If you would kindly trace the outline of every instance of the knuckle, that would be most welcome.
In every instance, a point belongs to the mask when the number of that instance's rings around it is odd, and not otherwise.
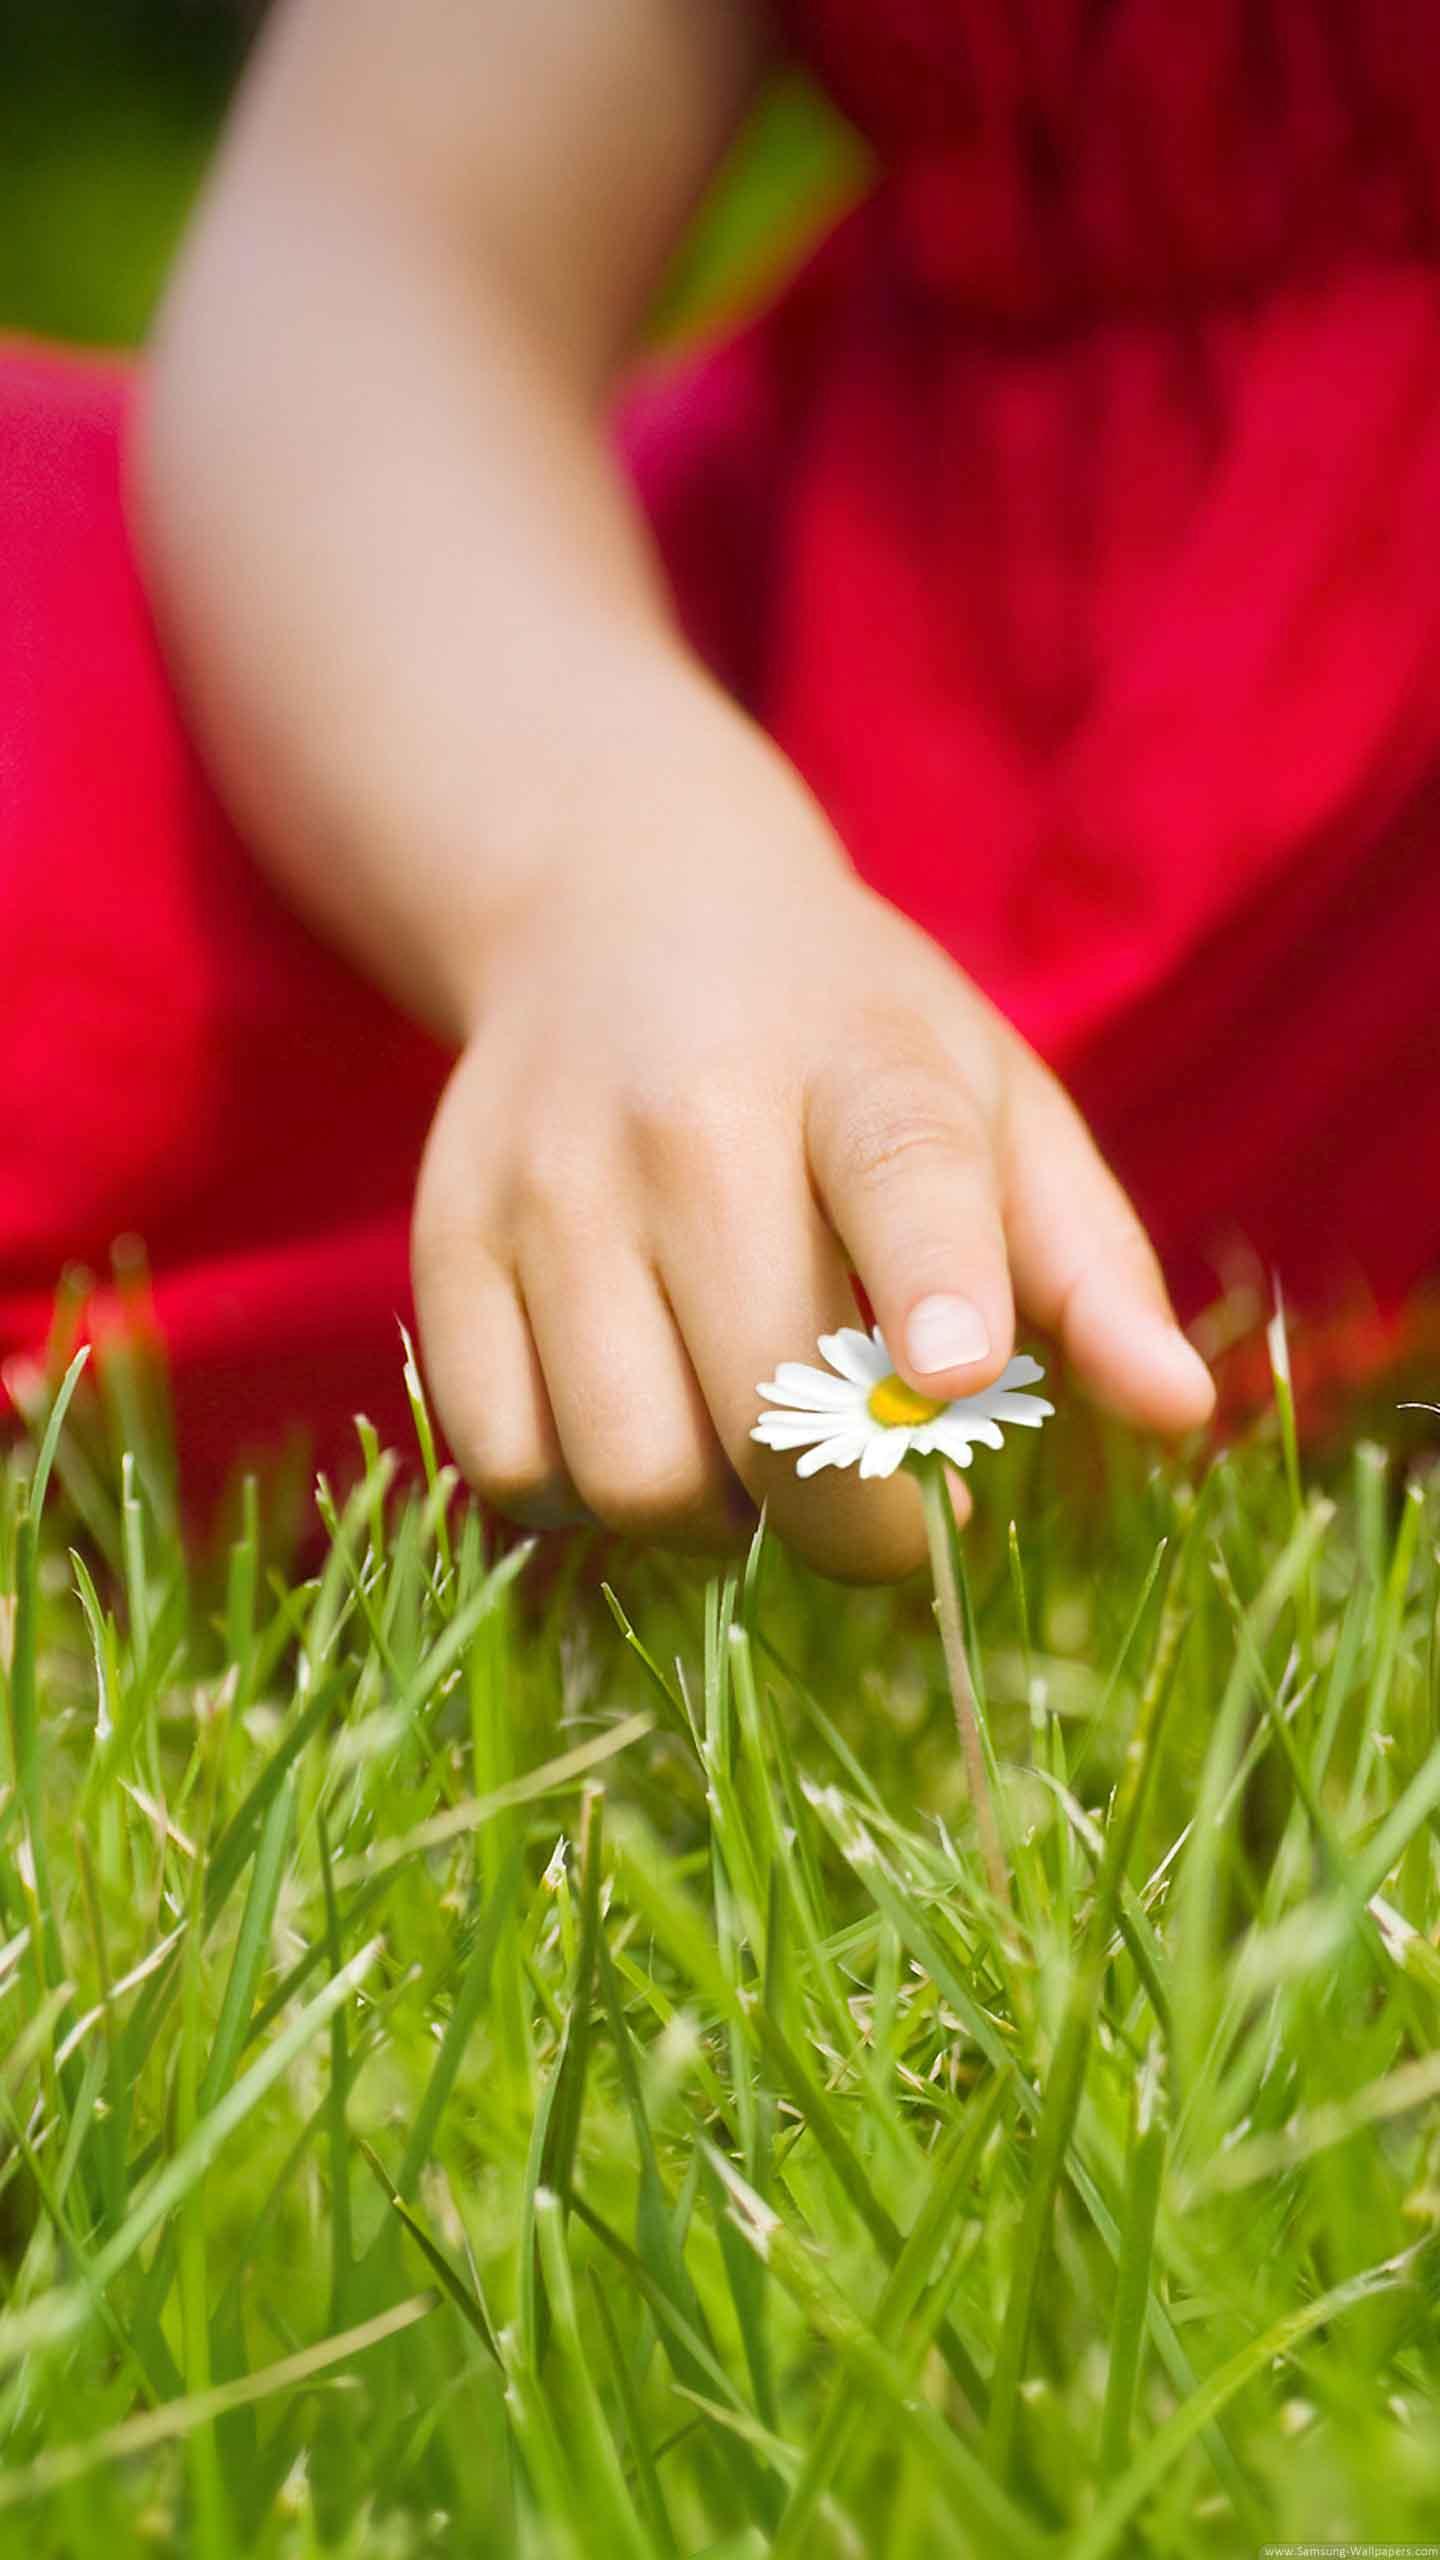
[[[1163,1288],[1160,1263],[1147,1233],[1119,1186],[1110,1179],[1082,1248],[1075,1253],[1076,1281],[1094,1280],[1100,1284],[1118,1266],[1134,1277]]]
[[[904,1489],[870,1487],[861,1489],[868,1495],[886,1489],[892,1498],[881,1503],[866,1502],[863,1510],[844,1499],[792,1508],[781,1497],[771,1501],[770,1513],[785,1541],[807,1563],[834,1581],[860,1587],[894,1583],[907,1577],[925,1560],[926,1542],[917,1507],[904,1501]]]
[[[477,1453],[473,1465],[462,1465],[462,1471],[482,1501],[489,1508],[525,1527],[556,1527],[577,1513],[576,1495],[562,1474],[539,1465]]]
[[[499,1447],[460,1416],[441,1414],[455,1459],[468,1483],[490,1506],[508,1513],[519,1504],[542,1494],[553,1485],[556,1470],[546,1465],[542,1453]]]
[[[1169,1289],[1161,1262],[1148,1236],[1138,1223],[1127,1220],[1118,1238],[1115,1256],[1109,1263],[1105,1276],[1106,1289],[1113,1287],[1116,1269],[1123,1276],[1128,1276],[1129,1284],[1142,1299],[1148,1301],[1154,1311],[1170,1321],[1174,1321]]]
[[[1062,1269],[1055,1291],[1054,1328],[1063,1331],[1087,1312],[1091,1302],[1109,1300],[1127,1271],[1147,1295],[1166,1302],[1165,1285],[1160,1265],[1146,1234],[1138,1225],[1127,1221],[1114,1233],[1095,1240]]]
[[[559,1453],[523,1426],[497,1432],[492,1417],[477,1409],[471,1381],[465,1380],[459,1394],[443,1392],[445,1381],[437,1381],[436,1410],[451,1456],[467,1484],[485,1505],[509,1518],[524,1520],[549,1509],[570,1492]]]
[[[1018,1045],[1007,1053],[1007,1068],[1001,1080],[996,1113],[997,1128],[1006,1153],[1016,1154],[1026,1147],[1073,1139],[1072,1115],[1078,1121],[1078,1113],[1043,1061]]]
[[[718,1071],[679,1081],[667,1080],[631,1099],[627,1116],[630,1147],[640,1170],[654,1179],[666,1180],[679,1171],[690,1181],[701,1164],[724,1164],[753,1131],[753,1109],[747,1109],[732,1077]]]
[[[516,1159],[510,1174],[505,1205],[505,1224],[514,1238],[530,1240],[542,1249],[551,1248],[561,1237],[591,1230],[603,1213],[606,1194],[596,1155],[576,1145],[575,1139],[541,1131]]]
[[[908,1085],[901,1091],[876,1089],[854,1103],[835,1134],[834,1154],[839,1181],[846,1187],[863,1193],[883,1189],[902,1177],[940,1167],[952,1170],[959,1161],[972,1166],[982,1155],[982,1136],[974,1116],[951,1098],[925,1094]]]
[[[417,1296],[424,1293],[437,1276],[453,1269],[456,1262],[474,1251],[479,1241],[474,1220],[463,1213],[458,1204],[444,1200],[422,1181],[416,1195],[410,1228],[409,1248],[411,1274]]]
[[[1164,1287],[1160,1263],[1151,1240],[1127,1203],[1122,1202],[1115,1241],[1115,1252],[1139,1276],[1158,1290]]]
[[[583,1497],[599,1518],[617,1533],[637,1539],[660,1539],[692,1530],[710,1516],[716,1505],[715,1489],[707,1472],[691,1457],[678,1455],[651,1461],[642,1469],[612,1468],[599,1475],[576,1476]]]

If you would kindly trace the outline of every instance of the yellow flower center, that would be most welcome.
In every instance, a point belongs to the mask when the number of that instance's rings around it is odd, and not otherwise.
[[[890,1373],[873,1388],[867,1400],[869,1414],[880,1424],[887,1427],[915,1427],[930,1421],[945,1411],[945,1400],[932,1400],[914,1391],[895,1373]]]

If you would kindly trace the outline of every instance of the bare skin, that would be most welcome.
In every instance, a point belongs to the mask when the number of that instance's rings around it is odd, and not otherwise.
[[[471,1483],[516,1517],[550,1520],[581,1504],[604,1523],[689,1545],[734,1542],[739,1486],[816,1565],[858,1579],[905,1573],[925,1552],[917,1490],[825,1475],[809,1483],[749,1440],[758,1380],[855,1314],[848,1268],[859,1270],[905,1379],[928,1396],[975,1391],[1011,1356],[1016,1314],[1059,1339],[1094,1394],[1141,1425],[1175,1432],[1211,1411],[1210,1377],[1174,1322],[1152,1249],[1062,1089],[947,955],[863,885],[799,779],[694,661],[673,629],[644,535],[606,451],[602,412],[667,254],[747,101],[765,46],[750,0],[545,0],[291,0],[278,11],[169,299],[136,463],[135,508],[167,636],[223,789],[279,884],[369,973],[458,1048],[416,1194],[413,1268],[424,1358],[442,1422]]]

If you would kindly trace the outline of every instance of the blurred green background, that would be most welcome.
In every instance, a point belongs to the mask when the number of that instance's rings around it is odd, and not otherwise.
[[[0,328],[102,345],[131,345],[141,339],[260,11],[251,0],[0,0]],[[656,317],[662,334],[711,325],[756,297],[864,181],[864,157],[851,132],[803,80],[785,73],[771,85],[681,252]]]

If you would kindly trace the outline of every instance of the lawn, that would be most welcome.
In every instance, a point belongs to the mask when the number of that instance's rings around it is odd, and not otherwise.
[[[972,1814],[927,1586],[861,1593],[820,1584],[764,1540],[731,1577],[616,1548],[502,1546],[433,1473],[366,1448],[366,1481],[299,1552],[253,1487],[208,1561],[178,1538],[154,1380],[115,1361],[101,1399],[84,1377],[64,1427],[9,1453],[0,1482],[0,1633],[6,1692],[0,1935],[0,2550],[51,2554],[641,2556],[1255,2554],[1266,2541],[1421,2539],[1440,2516],[1440,1795],[1436,1623],[1440,1475],[1387,1387],[1358,1435],[1301,1475],[1280,1390],[1244,1442],[1163,1456],[1060,1396],[1059,1419],[974,1466],[965,1605],[1007,1874],[993,1891]]]
[[[393,1460],[360,1428],[365,1481],[339,1512],[251,1486],[213,1553],[181,1543],[157,1379],[115,1358],[0,1463],[0,2555],[493,2560],[962,2560],[1246,2555],[1280,2542],[1427,2541],[1440,2529],[1440,1483],[1430,1422],[1396,1406],[1440,1377],[1382,1383],[1302,1469],[1284,1382],[1244,1440],[1162,1455],[1061,1397],[1058,1420],[974,1468],[965,1611],[1004,1865],[999,1889],[971,1804],[928,1588],[839,1593],[764,1542],[731,1578],[594,1543],[531,1551],[488,1530],[435,1473],[426,1420]],[[142,331],[221,111],[242,21],[157,0],[124,0],[68,37],[65,10],[29,13],[0,108],[0,316],[10,323],[125,343]],[[758,291],[864,175],[855,144],[806,90],[784,83],[766,102],[673,275],[656,326],[688,332]]]

